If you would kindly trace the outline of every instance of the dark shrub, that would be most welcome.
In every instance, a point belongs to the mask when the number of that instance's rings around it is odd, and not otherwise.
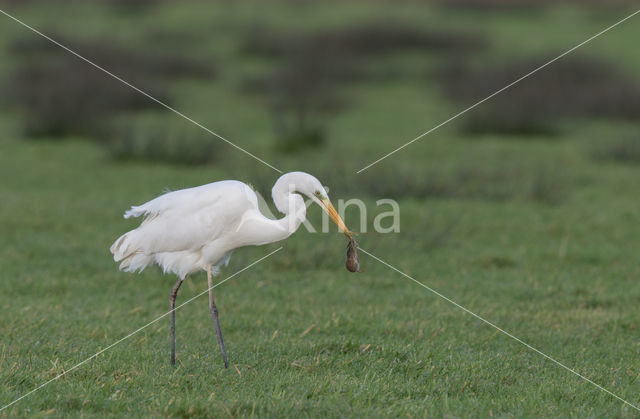
[[[124,13],[141,12],[150,8],[159,6],[164,0],[101,0],[110,5],[115,8],[115,9]]]
[[[297,56],[271,75],[266,81],[269,108],[277,138],[276,146],[279,151],[290,152],[295,152],[306,148],[318,146],[324,142],[326,130],[322,124],[326,116],[337,113],[346,103],[344,98],[340,93],[339,82],[356,73],[355,63],[348,64],[346,59],[341,61],[339,65],[323,62],[322,57],[309,54],[302,56]]]
[[[294,153],[309,148],[321,146],[325,141],[326,137],[322,127],[316,124],[310,126],[306,125],[298,125],[292,128],[285,129],[282,134],[277,137],[276,150],[287,153]]]
[[[636,82],[612,68],[610,64],[591,58],[574,56],[564,57],[487,101],[464,117],[464,128],[470,132],[491,132],[524,134],[553,133],[559,120],[566,118],[613,118],[629,120],[640,120],[640,88]],[[462,105],[469,105],[504,87],[548,61],[551,57],[542,57],[508,64],[492,65],[476,68],[466,65],[456,65],[438,70],[437,75],[442,82],[445,93],[452,99]]]
[[[111,39],[84,40],[78,41],[54,34],[52,38],[109,71],[135,85],[151,82],[163,82],[171,78],[210,78],[214,76],[214,68],[212,64],[199,61],[190,57],[185,56],[176,51],[167,51],[157,52],[153,45],[140,45],[136,47],[126,47]],[[65,62],[82,62],[84,67],[91,68],[91,66],[47,40],[40,38],[19,38],[10,45],[11,52],[31,65],[40,64],[45,64],[51,60]]]
[[[31,136],[43,136],[62,137],[70,134],[96,136],[114,114],[160,106],[134,90],[46,40],[36,39],[27,41],[19,40],[13,44],[12,51],[22,60],[22,64],[10,75],[4,86],[7,100],[20,106],[27,114],[25,132]],[[106,41],[90,41],[74,42],[54,35],[61,44],[65,45],[116,75],[162,101],[167,101],[168,93],[166,87],[170,80],[181,77],[212,77],[212,69],[209,65],[189,59],[174,53],[153,54],[148,49],[134,50],[115,46]]]
[[[341,82],[355,78],[360,70],[357,63],[348,57],[327,57],[309,52],[292,56],[278,68],[261,78],[246,80],[241,88],[247,93],[256,93],[265,97],[277,140],[276,145],[278,151],[295,152],[311,147],[319,146],[324,142],[326,130],[323,124],[327,116],[337,113],[346,105],[346,101],[340,91]]]
[[[18,103],[26,112],[25,133],[29,136],[63,137],[69,135],[93,135],[105,129],[108,120],[114,113],[139,109],[151,105],[148,99],[133,91],[95,69],[85,68],[85,63],[60,60],[54,60],[45,65],[25,66],[13,74],[7,85],[8,99],[12,102]],[[164,94],[153,92],[165,100]]]
[[[326,30],[310,33],[283,32],[255,29],[245,41],[244,48],[245,52],[278,59],[280,66],[265,78],[246,81],[243,87],[245,91],[261,93],[267,98],[280,151],[293,152],[322,144],[327,131],[324,125],[327,116],[339,112],[347,103],[340,90],[344,83],[389,77],[388,71],[379,74],[368,65],[366,58],[375,55],[395,53],[408,50],[447,52],[466,51],[476,48],[483,43],[477,37],[443,32],[430,32],[402,23],[374,22],[357,26]]]
[[[533,10],[539,10],[551,3],[551,0],[439,0],[438,3],[445,8],[455,8],[470,9],[474,12],[491,11],[503,11],[507,10],[511,11],[518,10],[530,12]]]
[[[419,28],[405,22],[371,22],[360,25],[326,30],[310,33],[303,33],[271,31],[259,28],[253,30],[245,41],[244,48],[245,52],[276,58],[287,58],[293,55],[312,53],[329,57],[334,55],[345,56],[389,54],[405,50],[418,50],[428,52],[468,52],[484,46],[485,42],[477,36],[453,32],[437,31],[430,31]]]
[[[128,118],[120,120],[112,124],[110,133],[103,139],[111,156],[119,160],[134,160],[159,161],[178,164],[192,165],[209,163],[215,159],[218,144],[218,140],[199,128],[181,119],[163,113],[156,115],[141,115],[135,118]]]

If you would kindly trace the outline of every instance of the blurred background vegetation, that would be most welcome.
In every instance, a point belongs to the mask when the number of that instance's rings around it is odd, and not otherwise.
[[[333,3],[328,7],[302,1],[258,3],[239,5],[221,2],[212,7],[201,1],[186,6],[162,1],[99,1],[66,7],[54,2],[64,12],[50,20],[51,7],[37,1],[4,3],[6,7],[58,41],[285,171],[298,169],[312,172],[329,185],[340,185],[342,195],[503,200],[533,200],[553,205],[567,198],[585,176],[582,169],[603,163],[636,164],[640,160],[637,135],[640,116],[640,60],[629,59],[634,47],[633,25],[624,26],[566,57],[372,169],[355,176],[358,169],[554,57],[624,14],[626,2],[578,3],[466,1],[362,5]],[[13,129],[11,139],[28,142],[91,142],[102,148],[109,159],[144,161],[185,166],[210,165],[213,179],[221,176],[245,179],[267,193],[274,177],[267,169],[145,97],[19,25],[2,26],[1,102],[3,121]]]
[[[362,198],[369,206],[369,227],[379,198],[397,198],[401,208],[401,234],[361,234],[360,245],[571,366],[625,398],[637,399],[639,305],[640,191],[640,16],[635,17],[362,173],[354,172],[633,12],[634,1],[451,0],[350,2],[273,1],[265,2],[126,0],[65,1],[0,0],[1,8],[280,169],[309,171],[330,187],[332,199]],[[9,415],[45,412],[127,416],[262,414],[276,416],[322,412],[339,417],[352,409],[378,416],[469,415],[581,416],[630,415],[623,405],[493,331],[362,255],[358,281],[343,270],[344,246],[339,239],[298,232],[271,261],[225,285],[219,302],[225,338],[239,374],[204,368],[219,361],[203,306],[189,305],[179,316],[181,372],[167,367],[167,325],[159,322],[130,341],[136,350],[113,350],[65,382],[56,383],[16,405]],[[0,398],[6,403],[91,354],[166,310],[172,280],[151,268],[135,279],[118,272],[108,252],[110,242],[137,222],[121,220],[122,212],[163,192],[224,179],[239,179],[252,184],[267,197],[278,173],[0,14],[0,263],[3,319],[0,323]],[[228,272],[238,270],[265,254],[267,248],[235,252]],[[202,289],[200,276],[180,290],[185,301]],[[347,212],[347,225],[359,226],[355,213]],[[321,210],[312,208],[308,214],[317,226]]]

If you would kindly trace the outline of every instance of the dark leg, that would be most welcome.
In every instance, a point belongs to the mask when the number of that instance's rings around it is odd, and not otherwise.
[[[228,368],[228,362],[220,325],[218,311],[215,304],[214,300],[213,291],[213,284],[211,272],[211,265],[207,265],[207,273],[209,292],[209,310],[213,321],[216,328],[217,335],[221,350],[225,367]]]
[[[171,319],[171,365],[175,365],[175,302],[177,295],[179,289],[182,283],[182,279],[179,279],[173,288],[170,295]]]

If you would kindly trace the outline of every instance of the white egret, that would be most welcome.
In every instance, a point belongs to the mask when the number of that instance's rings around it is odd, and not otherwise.
[[[227,180],[167,193],[139,206],[134,206],[124,214],[124,218],[144,216],[144,220],[139,227],[120,236],[110,248],[116,262],[120,262],[120,270],[134,272],[156,263],[167,273],[177,274],[178,279],[170,294],[171,320],[171,364],[175,364],[175,302],[179,287],[188,275],[203,270],[207,272],[209,291],[209,310],[214,323],[224,362],[227,369],[228,363],[217,310],[214,300],[212,278],[223,264],[227,264],[233,250],[245,246],[266,244],[282,240],[294,233],[306,217],[306,206],[302,195],[309,197],[327,213],[349,239],[351,234],[329,199],[326,190],[316,178],[304,172],[292,172],[283,175],[277,180],[272,190],[272,195],[276,208],[286,216],[277,220],[268,218],[259,211],[257,195],[250,186],[239,181]]]

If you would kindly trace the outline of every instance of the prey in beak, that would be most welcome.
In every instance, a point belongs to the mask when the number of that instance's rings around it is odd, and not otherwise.
[[[346,237],[349,241],[347,249],[347,257],[346,268],[351,272],[360,272],[360,268],[357,251],[358,245],[353,237],[353,233],[347,228],[344,222],[328,198],[317,192],[312,198],[321,206],[335,223],[339,229]]]
[[[351,233],[340,216],[328,198],[324,197],[320,199],[322,208],[323,208],[338,227],[341,232],[349,239],[353,238]]]

